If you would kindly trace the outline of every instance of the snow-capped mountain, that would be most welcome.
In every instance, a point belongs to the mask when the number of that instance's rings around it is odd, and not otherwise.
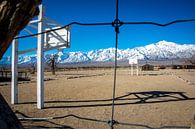
[[[173,42],[168,42],[163,40],[156,43],[141,47],[138,47],[130,49],[118,49],[118,54],[117,59],[120,60],[127,60],[130,58],[134,58],[150,60],[170,59],[174,59],[189,58],[195,55],[195,45],[183,44],[185,45],[180,45]],[[66,63],[87,62],[103,62],[112,61],[114,60],[115,50],[114,48],[106,48],[108,49],[104,49],[92,50],[88,52],[60,52],[56,53],[57,55],[57,62],[60,63]],[[27,56],[20,56],[19,59],[19,64],[26,64],[36,62],[36,55],[29,55]],[[0,62],[0,64],[9,64],[11,60],[10,57],[4,57]],[[52,55],[45,55],[45,60],[46,60],[50,59]]]

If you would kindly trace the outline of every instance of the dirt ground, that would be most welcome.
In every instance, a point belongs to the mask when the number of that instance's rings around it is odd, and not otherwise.
[[[16,113],[18,117],[22,118],[25,117],[48,118],[50,119],[46,120],[37,121],[33,120],[20,120],[25,128],[36,128],[81,129],[109,129],[109,125],[107,121],[111,120],[111,104],[113,81],[113,70],[105,69],[107,70],[100,69],[102,70],[77,70],[57,72],[55,76],[50,73],[45,73],[45,98],[45,108],[41,110],[37,108],[36,101],[36,75],[31,76],[35,81],[28,83],[23,83],[19,84],[19,104],[13,105],[10,104],[10,85],[0,86],[0,91],[11,107]],[[166,70],[141,72],[141,75],[137,76],[130,76],[130,69],[120,69],[117,71],[116,100],[114,119],[117,123],[114,125],[115,129],[142,129],[179,128],[189,128],[195,113],[195,70]]]

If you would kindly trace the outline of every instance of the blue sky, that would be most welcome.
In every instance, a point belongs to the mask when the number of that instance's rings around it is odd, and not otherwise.
[[[178,19],[188,19],[195,18],[195,0],[119,0],[119,19],[122,21],[150,21],[154,22],[163,23],[169,22]],[[43,4],[45,7],[46,16],[54,20],[63,25],[67,24],[74,21],[85,23],[96,22],[112,22],[115,18],[115,0],[49,0],[43,0]],[[180,23],[166,27],[161,27],[150,25],[124,25],[120,28],[119,41],[119,48],[123,49],[127,48],[131,48],[135,47],[142,46],[153,43],[163,40],[170,41],[182,44],[195,44],[195,22],[188,23]],[[95,49],[114,47],[115,41],[114,42],[115,36],[114,28],[110,26],[96,27],[92,27],[73,25],[71,31],[71,48],[63,50],[68,52],[71,51],[83,51],[83,52]],[[36,47],[36,38],[28,38],[26,39],[21,39],[19,46],[20,50],[30,48]],[[5,55],[11,55],[11,50],[9,49]],[[26,33],[21,33],[21,35],[26,35]]]

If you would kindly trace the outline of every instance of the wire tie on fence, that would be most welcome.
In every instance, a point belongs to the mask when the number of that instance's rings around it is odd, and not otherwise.
[[[120,123],[115,120],[108,120],[107,122],[110,127],[113,128],[113,125],[118,124]]]
[[[123,21],[122,23],[119,19],[115,19],[113,23],[112,21],[112,26],[115,27],[115,32],[118,33],[119,33],[119,27],[123,25]]]

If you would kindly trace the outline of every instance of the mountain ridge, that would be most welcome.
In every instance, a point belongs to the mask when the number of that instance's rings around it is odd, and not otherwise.
[[[173,42],[170,42],[163,40],[162,41],[144,46],[132,48],[122,49],[118,49],[118,54],[117,59],[120,60],[128,60],[132,58],[135,58],[145,60],[151,60],[172,59],[176,59],[189,58],[195,55],[195,45],[191,44],[185,44],[181,45]],[[99,49],[93,50],[86,52],[76,51],[78,52],[62,52],[62,51],[55,53],[57,56],[57,63],[63,64],[68,63],[92,62],[103,62],[114,61],[114,56],[115,48],[108,48],[104,49]],[[27,55],[23,56],[19,56],[18,60],[19,64],[26,64],[35,63],[36,61],[36,55]],[[10,64],[11,62],[11,58],[9,55],[8,57],[4,57],[1,61],[0,59],[0,64]],[[51,58],[52,54],[47,54],[44,56],[44,60],[46,61]]]

